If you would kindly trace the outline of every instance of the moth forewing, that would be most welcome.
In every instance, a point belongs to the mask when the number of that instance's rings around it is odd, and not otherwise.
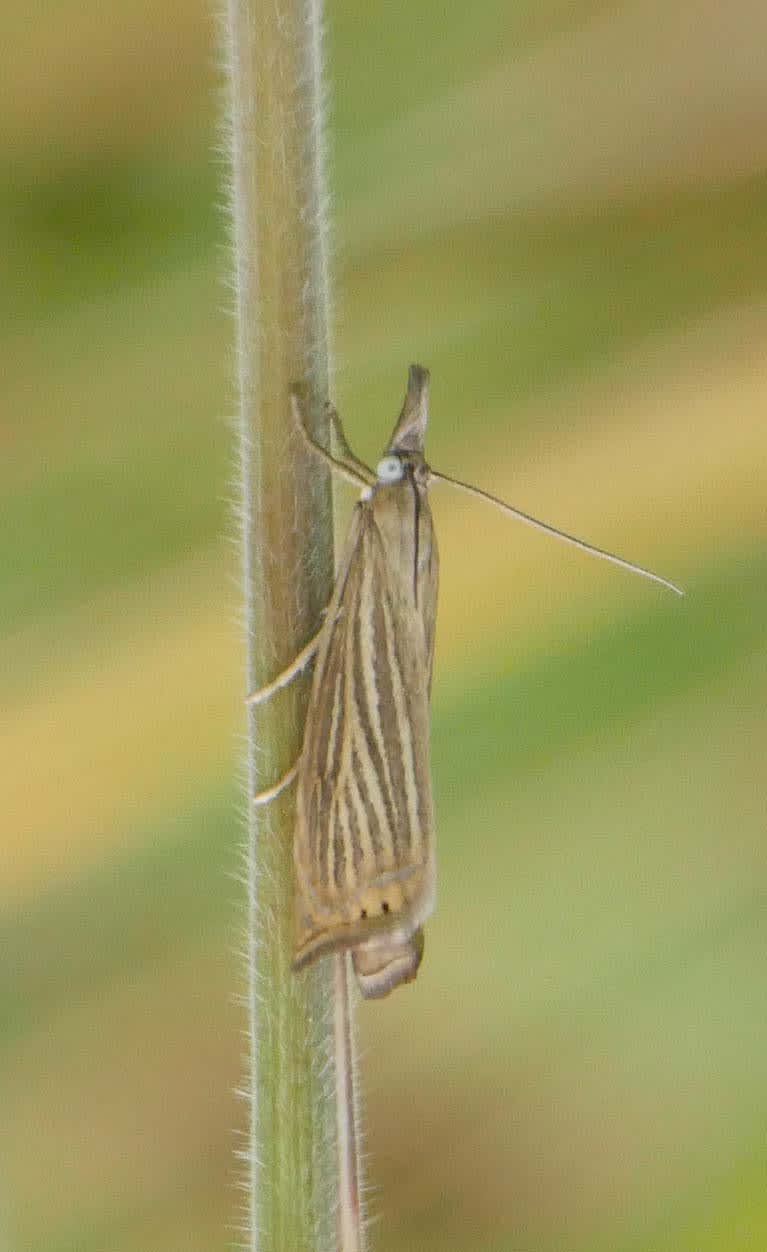
[[[415,978],[424,945],[421,925],[435,904],[435,857],[429,757],[429,698],[438,574],[438,555],[427,495],[429,472],[422,455],[427,416],[428,372],[413,367],[405,403],[377,479],[357,505],[318,651],[299,772],[295,847],[297,948],[294,963],[297,968],[330,949],[351,948],[361,992],[370,998],[387,994],[395,985]]]

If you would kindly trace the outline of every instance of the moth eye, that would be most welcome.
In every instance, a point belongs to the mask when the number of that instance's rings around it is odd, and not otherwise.
[[[376,474],[379,481],[383,483],[392,483],[398,481],[403,477],[404,467],[400,458],[394,455],[388,455],[379,461],[376,470]]]

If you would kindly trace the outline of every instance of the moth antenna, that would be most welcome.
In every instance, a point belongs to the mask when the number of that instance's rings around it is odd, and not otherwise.
[[[666,578],[642,566],[600,548],[559,529],[534,517],[481,489],[431,469],[430,478],[445,482],[462,491],[490,502],[503,511],[526,524],[585,552],[661,585],[680,596],[685,594],[682,589]]]

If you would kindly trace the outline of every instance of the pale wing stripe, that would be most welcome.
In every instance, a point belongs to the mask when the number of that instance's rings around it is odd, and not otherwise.
[[[331,820],[328,827],[329,833],[328,846],[333,848],[333,872],[329,887],[345,894],[349,877],[349,868],[352,863],[351,833],[348,809],[343,784],[339,783],[331,810]]]
[[[394,858],[394,829],[397,819],[389,761],[380,715],[380,694],[377,681],[379,672],[376,662],[375,602],[369,596],[365,603],[366,612],[360,615],[360,619],[352,678],[355,690],[357,719],[355,724],[354,747],[359,757],[365,784],[377,818],[375,831],[371,831],[377,868],[381,869],[391,864]]]
[[[405,777],[401,751],[401,735],[394,691],[394,681],[388,654],[390,641],[396,650],[396,642],[389,639],[390,629],[387,625],[385,605],[389,606],[390,622],[394,619],[386,576],[386,567],[382,557],[382,573],[379,598],[373,601],[373,663],[375,671],[375,687],[379,695],[379,711],[383,725],[387,774],[383,775],[383,763],[378,771],[387,810],[392,847],[390,864],[407,855],[410,842]]]
[[[339,735],[343,702],[343,667],[337,667],[328,727],[321,726],[315,734],[314,751],[311,766],[315,774],[314,786],[319,788],[319,796],[313,796],[313,802],[309,810],[311,818],[309,830],[310,852],[315,867],[316,879],[322,885],[331,887],[333,879],[331,844],[333,837],[332,827],[333,789],[329,782],[335,775],[335,765],[339,752]],[[327,733],[327,741],[323,742],[323,733]],[[324,769],[321,761],[324,753]]]
[[[382,758],[377,745],[372,738],[363,701],[359,710],[360,720],[355,739],[355,747],[360,758],[361,778],[370,794],[370,804],[377,818],[374,842],[376,857],[381,867],[391,864],[396,842],[397,810],[392,797],[386,786]]]
[[[370,754],[370,739],[363,709],[359,703],[355,703],[356,720],[352,730],[351,757],[352,765],[351,772],[362,804],[365,810],[371,845],[371,851],[375,864],[378,862],[381,846],[381,827],[385,820],[385,805],[380,790],[380,786],[375,763]]]
[[[401,748],[401,757],[403,769],[410,836],[410,852],[414,859],[422,853],[422,832],[420,828],[418,799],[413,746],[407,698],[396,652],[396,643],[390,605],[384,600],[385,631],[387,654],[391,676]]]
[[[343,671],[339,668],[336,678],[333,695],[331,719],[327,743],[324,776],[329,778],[332,774],[332,768],[335,760],[342,705],[342,685]]]
[[[320,828],[319,815],[321,811],[322,785],[320,778],[316,777],[308,786],[304,801],[304,812],[305,826],[304,835],[307,847],[307,854],[309,877],[320,885],[324,885],[324,867],[322,860],[320,841]]]
[[[338,817],[342,852],[340,872],[337,864],[336,871],[336,885],[339,889],[344,888],[344,897],[349,890],[355,887],[354,849],[356,838],[354,827],[352,810],[349,801],[349,775],[344,778],[343,787],[339,795],[338,808]]]
[[[387,584],[382,589],[381,598],[376,607],[376,636],[381,639],[381,655],[377,655],[376,682],[382,693],[382,713],[393,787],[389,800],[392,813],[392,865],[410,858],[411,837],[406,772],[403,756],[403,735],[401,725],[401,716],[395,694],[395,677],[394,668],[398,666],[397,642],[393,632],[393,624],[396,619]]]
[[[354,886],[358,887],[370,881],[376,870],[375,852],[371,832],[369,815],[364,804],[359,785],[358,771],[353,768],[347,778],[347,790],[350,796],[355,819],[356,835],[355,849],[358,853],[354,863]],[[354,767],[356,752],[351,759]]]
[[[371,555],[364,567],[360,608],[359,639],[361,669],[364,685],[365,706],[383,772],[383,784],[392,798],[394,791],[380,713],[380,693],[375,682],[376,674],[375,600],[375,589],[373,585],[373,568],[375,563]],[[379,578],[377,591],[382,594],[383,580]]]
[[[319,881],[331,892],[335,881],[336,869],[336,848],[335,831],[337,820],[337,797],[332,795],[326,820],[320,829],[325,836],[325,845],[323,849],[321,842],[318,848],[318,857]],[[322,873],[324,867],[327,872]]]
[[[337,850],[334,834],[336,819],[337,798],[333,788],[327,782],[323,782],[319,793],[317,811],[315,874],[318,883],[329,891],[333,892],[336,867]]]
[[[344,855],[343,880],[348,885],[353,885],[354,863],[354,843],[348,799],[348,782],[353,770],[352,749],[353,728],[355,716],[354,684],[350,679],[354,658],[354,635],[353,622],[350,614],[350,627],[345,628],[343,665],[344,681],[343,720],[341,730],[340,758],[335,783],[337,806],[336,810],[338,829],[333,831],[334,840],[340,833]],[[335,881],[338,888],[343,884],[336,855]]]
[[[364,733],[359,727],[354,738],[354,755],[359,767],[355,772],[355,780],[360,791],[360,798],[368,813],[375,821],[375,831],[370,828],[370,847],[372,862],[370,866],[370,876],[385,865],[390,864],[393,858],[393,836],[378,772],[368,750],[368,743]],[[364,783],[366,795],[362,794],[360,784]]]

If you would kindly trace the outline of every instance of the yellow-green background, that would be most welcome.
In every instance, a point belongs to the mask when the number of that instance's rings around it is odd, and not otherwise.
[[[360,1013],[373,1238],[377,1252],[761,1252],[767,1245],[767,957],[765,817],[767,343],[767,11],[762,0],[534,0],[330,2],[328,18],[336,252],[337,398],[353,442],[368,460],[380,454],[414,358],[433,368],[431,460],[562,526],[656,567],[687,586],[684,601],[537,536],[443,487],[433,493],[444,563],[432,730],[441,892],[418,984]],[[236,952],[244,925],[238,871],[243,670],[233,538],[232,340],[221,166],[215,155],[219,93],[214,19],[205,1],[45,3],[6,4],[0,22],[0,563],[2,626],[0,1009],[0,1246],[21,1252],[213,1252],[234,1239],[240,1203],[232,1157],[245,1116],[234,1096],[244,1047]]]

